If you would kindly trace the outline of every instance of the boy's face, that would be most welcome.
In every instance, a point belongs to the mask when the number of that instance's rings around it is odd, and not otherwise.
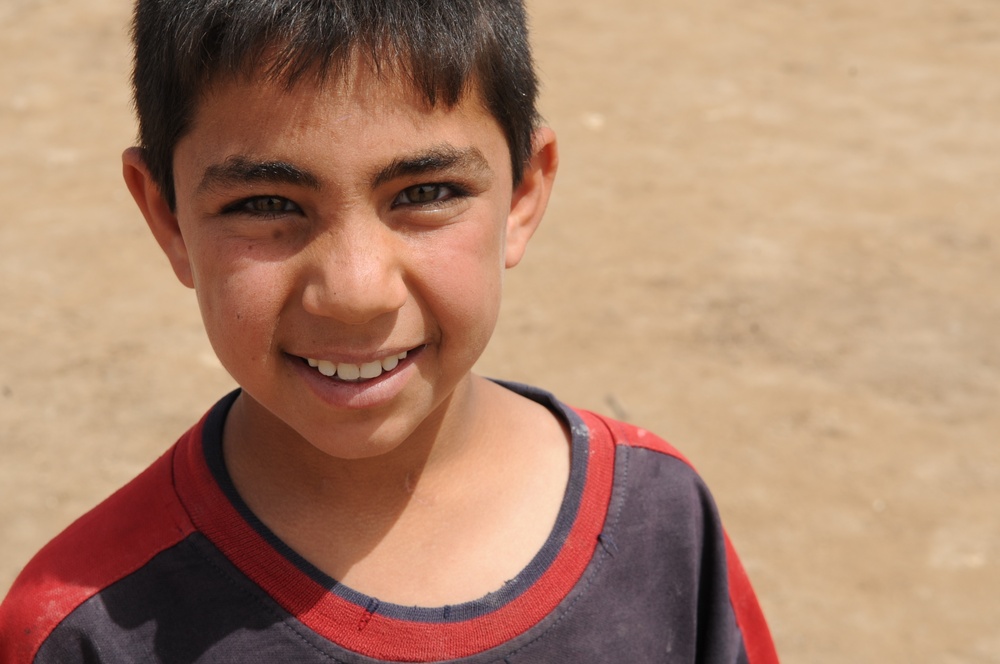
[[[428,107],[408,85],[359,73],[346,84],[299,84],[292,88],[257,81],[218,83],[200,101],[191,130],[178,142],[173,163],[177,200],[174,213],[163,202],[136,150],[125,153],[126,180],[182,283],[195,288],[208,335],[222,363],[244,390],[242,408],[248,424],[273,434],[289,427],[325,453],[342,458],[373,456],[390,450],[416,432],[448,425],[469,385],[469,372],[489,340],[498,314],[503,270],[516,264],[541,216],[556,167],[552,133],[540,130],[535,158],[518,188],[513,190],[508,146],[497,123],[472,93],[452,109]]]

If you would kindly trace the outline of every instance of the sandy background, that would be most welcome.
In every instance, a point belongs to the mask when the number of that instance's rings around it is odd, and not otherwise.
[[[535,45],[545,87],[542,108],[561,138],[563,164],[554,203],[525,263],[510,275],[502,323],[480,367],[484,373],[541,384],[572,403],[628,418],[666,436],[689,455],[707,478],[758,589],[785,662],[1000,662],[1000,19],[1000,4],[986,0],[791,1],[535,0]],[[126,0],[0,0],[0,561],[0,593],[43,542],[150,462],[231,385],[204,340],[192,295],[176,284],[120,182],[118,155],[135,134],[127,95]]]

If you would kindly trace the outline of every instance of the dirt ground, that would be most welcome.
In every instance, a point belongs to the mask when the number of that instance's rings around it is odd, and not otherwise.
[[[563,165],[549,215],[524,264],[510,274],[501,324],[480,371],[546,386],[570,403],[628,418],[665,436],[687,453],[707,478],[760,595],[785,662],[1000,662],[1000,74],[1000,5],[990,0],[833,1],[536,0],[532,5],[545,115],[560,135]],[[232,384],[204,340],[192,295],[175,282],[120,182],[119,153],[135,135],[127,88],[127,0],[3,0],[0,4],[0,477],[0,593],[34,551],[69,522],[143,468]]]

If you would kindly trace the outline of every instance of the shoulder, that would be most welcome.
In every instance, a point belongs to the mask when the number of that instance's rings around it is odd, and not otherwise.
[[[27,565],[16,580],[0,608],[0,662],[29,662],[41,644],[58,624],[84,602],[112,584],[139,569],[158,553],[180,541],[194,530],[173,488],[173,455],[176,445],[133,480],[76,521],[43,548]]]
[[[725,641],[723,634],[736,635],[750,664],[774,664],[778,661],[767,624],[741,561],[724,528],[709,489],[685,456],[669,443],[645,429],[586,411],[577,411],[589,429],[592,440],[604,439],[615,447],[615,494],[603,537],[615,537],[617,541],[610,544],[618,557],[629,558],[627,578],[631,578],[631,570],[662,570],[675,586],[678,579],[688,578],[696,590],[692,613],[702,616],[706,629],[713,630],[715,647]],[[642,592],[642,586],[650,585],[651,575],[645,575],[635,592]],[[619,579],[614,588],[622,587],[626,582]],[[735,625],[735,632],[728,632],[727,624]]]
[[[672,445],[662,438],[643,428],[585,410],[575,410],[585,425],[593,448],[609,447],[614,451],[615,481],[618,488],[629,487],[631,491],[641,491],[650,500],[656,497],[669,502],[676,508],[680,499],[693,512],[706,511],[714,515],[715,509],[713,499],[703,481],[689,460]]]
[[[643,428],[594,413],[587,411],[579,411],[586,421],[593,422],[599,422],[602,426],[607,428],[615,444],[638,449],[647,449],[676,459],[691,467],[690,463],[678,450],[665,440]]]
[[[614,479],[614,493],[610,518],[631,528],[642,528],[653,547],[653,541],[661,538],[675,542],[682,538],[691,545],[700,547],[719,537],[722,531],[715,503],[709,490],[688,459],[667,441],[643,428],[588,411],[576,410],[586,427],[591,446],[591,459],[598,458],[600,449],[610,450]]]

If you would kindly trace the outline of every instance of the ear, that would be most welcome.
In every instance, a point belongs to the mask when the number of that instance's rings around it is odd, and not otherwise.
[[[552,188],[558,165],[558,153],[555,134],[550,127],[541,127],[534,132],[532,144],[532,156],[525,168],[522,180],[514,191],[506,228],[505,267],[510,268],[516,266],[523,257],[528,242],[537,228],[543,216]]]
[[[132,196],[143,215],[155,239],[167,257],[178,279],[187,287],[193,288],[194,284],[188,252],[174,212],[170,208],[153,178],[140,149],[136,147],[126,149],[122,156],[124,180]]]

